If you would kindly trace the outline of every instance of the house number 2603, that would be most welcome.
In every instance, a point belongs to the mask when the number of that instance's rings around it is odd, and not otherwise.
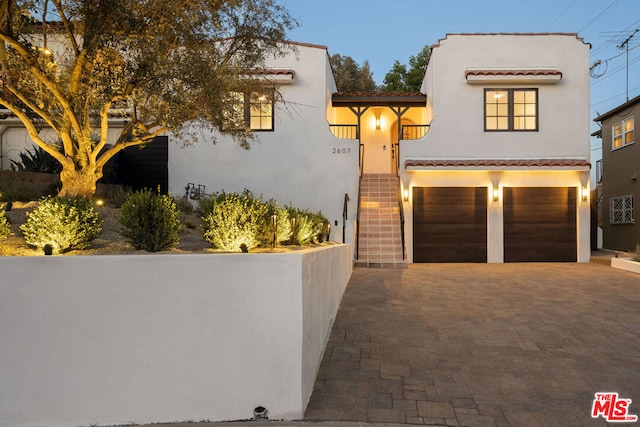
[[[333,148],[333,154],[346,154],[350,153],[350,148]]]

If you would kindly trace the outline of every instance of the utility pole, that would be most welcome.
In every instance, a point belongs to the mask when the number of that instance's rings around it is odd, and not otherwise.
[[[626,47],[626,101],[629,101],[629,56],[628,58],[629,50],[629,42],[634,36],[634,35],[640,31],[640,29],[635,29],[635,31],[623,42],[616,48],[621,49]]]

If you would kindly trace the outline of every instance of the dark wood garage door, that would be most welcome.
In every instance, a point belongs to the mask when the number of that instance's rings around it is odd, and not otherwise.
[[[413,259],[414,263],[437,262],[487,262],[487,187],[413,187]]]
[[[511,188],[505,187],[503,195],[504,201],[504,254],[505,262],[573,262],[577,261],[576,206],[576,188],[553,188],[549,187],[525,188]]]

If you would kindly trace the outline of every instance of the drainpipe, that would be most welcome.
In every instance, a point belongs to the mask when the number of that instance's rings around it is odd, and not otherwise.
[[[4,157],[3,140],[3,136],[8,127],[7,125],[0,125],[0,171],[4,170]]]

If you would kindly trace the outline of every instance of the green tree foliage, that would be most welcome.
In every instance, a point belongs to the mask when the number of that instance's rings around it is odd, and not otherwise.
[[[162,195],[147,189],[130,194],[121,206],[118,219],[124,228],[119,233],[127,238],[136,249],[140,249],[150,252],[156,252],[176,247],[179,242],[179,233],[185,228],[180,219],[180,212],[174,199],[169,195]]]
[[[330,60],[333,70],[337,88],[339,92],[375,92],[377,89],[368,61],[365,60],[361,67],[352,57],[335,54],[330,57]]]
[[[91,202],[83,198],[46,197],[40,200],[38,204],[31,212],[26,212],[27,219],[20,227],[27,244],[42,249],[47,245],[51,245],[54,253],[62,253],[72,249],[85,249],[102,231],[102,223]]]
[[[397,60],[393,64],[392,68],[385,76],[381,91],[386,93],[401,92],[420,92],[425,70],[430,58],[430,49],[429,45],[425,45],[421,51],[416,55],[409,58],[409,63],[408,67]]]
[[[0,5],[0,72],[2,76],[0,104],[21,120],[34,143],[62,164],[60,196],[92,197],[106,162],[125,147],[145,144],[161,133],[171,131],[178,133],[191,123],[199,122],[210,128],[230,132],[241,145],[247,147],[253,135],[243,127],[229,125],[228,111],[237,98],[234,94],[269,89],[278,90],[273,84],[250,77],[265,68],[265,59],[283,54],[286,50],[285,33],[296,24],[287,11],[273,0],[1,0]],[[108,119],[114,115],[125,116],[127,123],[113,146],[103,151],[107,143]],[[62,150],[58,151],[43,139],[39,131],[44,126],[51,128],[62,140]]]

